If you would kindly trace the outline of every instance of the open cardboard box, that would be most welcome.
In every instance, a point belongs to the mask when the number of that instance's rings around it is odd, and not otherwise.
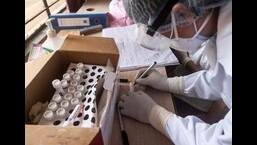
[[[61,144],[70,145],[106,145],[110,144],[111,135],[115,109],[115,104],[119,89],[117,84],[119,80],[117,78],[114,83],[113,90],[107,93],[111,98],[106,111],[105,116],[101,124],[97,127],[90,128],[78,127],[65,127],[42,125],[33,125],[29,120],[28,114],[32,106],[39,101],[43,102],[50,101],[55,91],[51,84],[52,80],[57,78],[61,78],[66,71],[71,62],[78,63],[101,65],[106,66],[108,59],[116,69],[115,73],[118,74],[118,69],[117,65],[119,57],[119,53],[116,44],[112,38],[78,36],[74,35],[68,35],[61,48],[55,52],[42,57],[38,59],[25,64],[25,114],[26,123],[25,126],[25,139],[26,145],[34,145],[38,144],[43,145],[63,145]]]

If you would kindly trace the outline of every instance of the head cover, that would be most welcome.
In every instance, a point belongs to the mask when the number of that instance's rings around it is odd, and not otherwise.
[[[193,23],[196,20],[203,15],[206,11],[206,10],[220,6],[225,4],[225,3],[230,0],[179,0],[178,5],[174,5],[178,8],[174,14],[176,19],[177,25],[184,25]],[[123,4],[126,11],[128,15],[134,22],[139,23],[147,24],[149,25],[153,19],[155,19],[162,9],[160,8],[164,8],[167,1],[161,0],[123,0]],[[165,20],[161,25],[157,31],[162,32],[166,30],[169,30],[171,23],[171,14],[169,14],[165,19],[164,17]],[[176,8],[174,7],[169,9],[172,10]],[[167,0],[170,1],[174,1],[172,0]]]

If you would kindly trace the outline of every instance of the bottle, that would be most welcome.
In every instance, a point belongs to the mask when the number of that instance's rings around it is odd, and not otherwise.
[[[46,32],[47,36],[47,37],[46,41],[42,44],[42,47],[50,52],[56,51],[56,50],[60,49],[60,48],[63,43],[64,39],[59,37],[57,37],[57,34],[55,30],[53,29],[51,21],[55,19],[53,18],[48,19],[45,23],[47,25],[48,29]]]

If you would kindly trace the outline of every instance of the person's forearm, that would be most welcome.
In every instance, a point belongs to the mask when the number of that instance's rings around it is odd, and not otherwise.
[[[191,73],[192,73],[202,70],[201,66],[200,66],[196,64],[191,60],[187,62],[184,67]]]

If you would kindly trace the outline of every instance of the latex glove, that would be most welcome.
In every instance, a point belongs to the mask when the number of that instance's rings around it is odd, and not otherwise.
[[[137,120],[145,123],[149,123],[165,135],[165,129],[166,123],[169,118],[169,117],[174,114],[170,112],[165,109],[159,105],[149,96],[145,93],[141,91],[137,91],[139,92],[129,92],[128,95],[123,94],[121,97],[121,101],[119,101],[119,107],[121,107],[121,113],[124,115],[128,116]]]
[[[144,78],[137,78],[146,70],[141,70],[137,73],[135,82],[138,84],[144,85],[148,85],[156,89],[164,91],[172,92],[178,94],[184,94],[184,81],[182,76],[178,77],[167,78],[167,77],[159,72],[155,69],[151,69],[148,73],[146,77]]]

